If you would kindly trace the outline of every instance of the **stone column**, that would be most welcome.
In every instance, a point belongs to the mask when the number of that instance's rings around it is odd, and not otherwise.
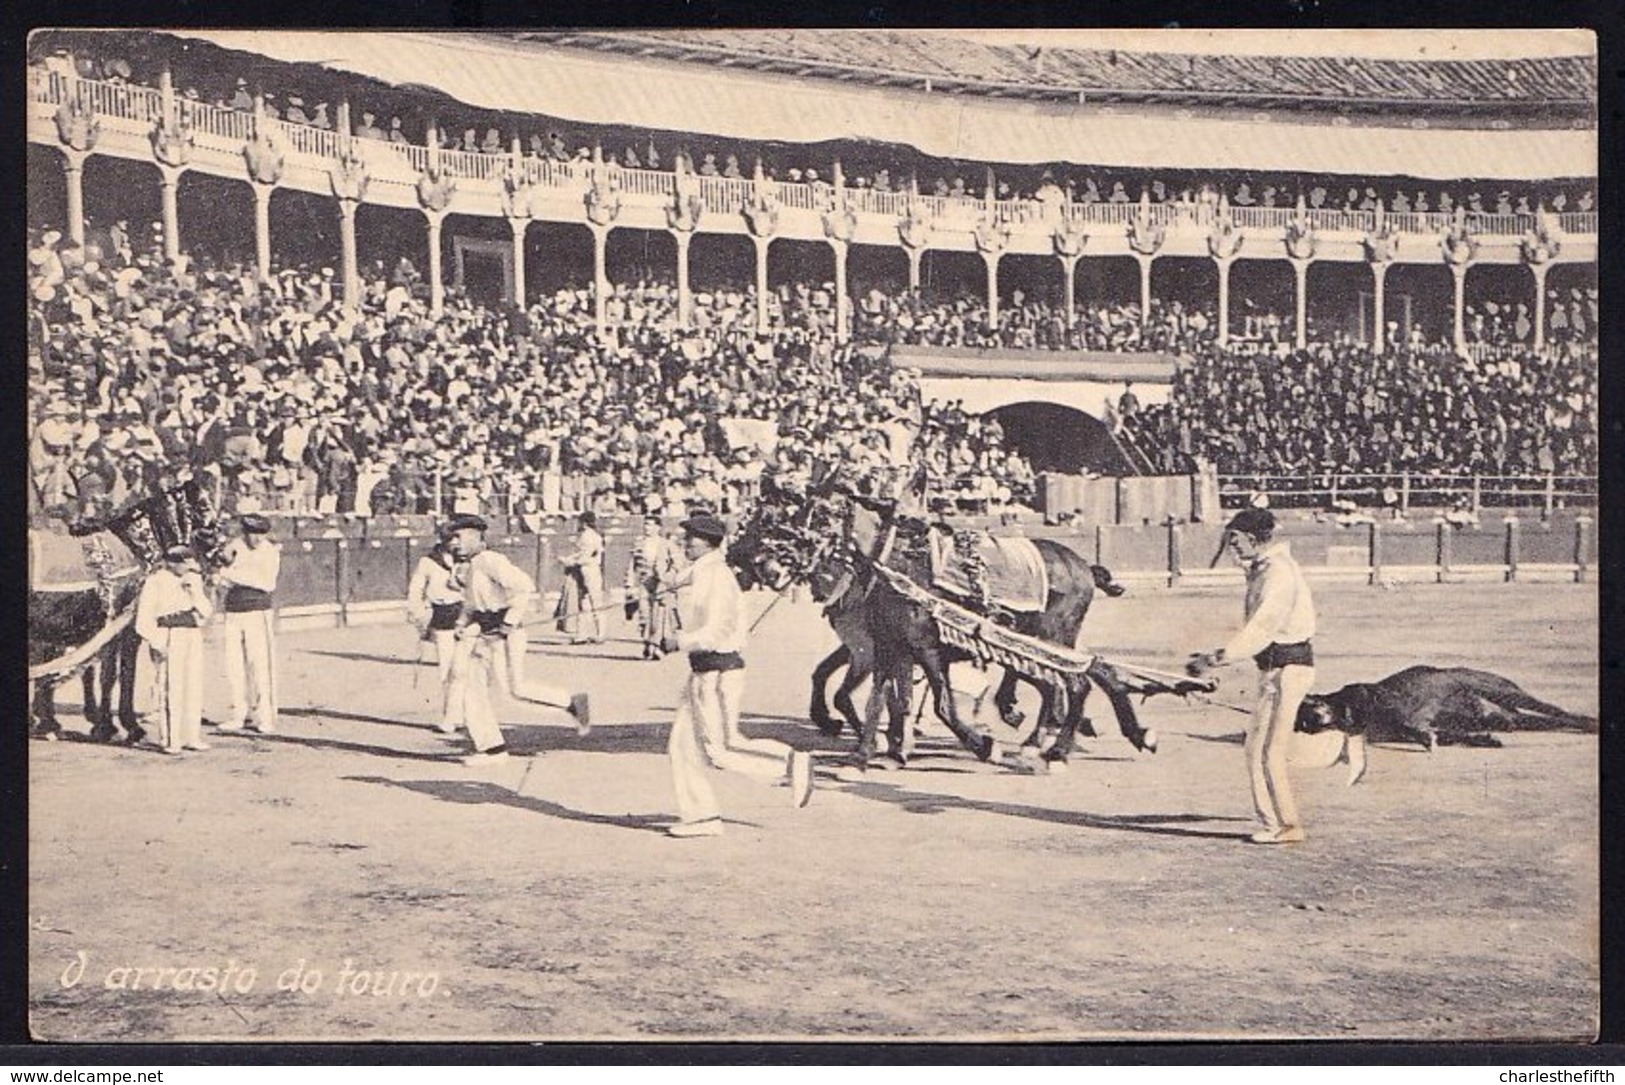
[[[1550,268],[1550,263],[1531,263],[1530,267],[1534,277],[1533,344],[1536,350],[1542,349],[1544,345],[1546,312],[1545,307],[1546,286],[1547,274]]]
[[[1218,312],[1217,342],[1220,347],[1227,345],[1230,316],[1229,291],[1229,279],[1233,258],[1215,258],[1218,274]]]
[[[1155,259],[1155,255],[1135,254],[1140,268],[1140,300],[1141,322],[1142,329],[1148,326],[1152,297],[1151,284],[1152,266]]]
[[[444,290],[441,247],[444,212],[425,210],[428,229],[428,239],[430,302],[431,315],[438,316],[444,311]]]
[[[85,227],[83,203],[83,167],[88,154],[64,147],[64,167],[66,186],[66,228],[68,236],[74,245],[82,246],[85,238]]]
[[[678,316],[680,328],[687,330],[690,326],[692,318],[692,295],[690,281],[689,251],[693,232],[675,229],[671,232],[676,243],[677,251]]]
[[[905,250],[909,261],[909,289],[916,292],[920,289],[921,279],[921,264],[924,250],[910,247]]]
[[[835,261],[836,317],[836,338],[838,343],[844,343],[849,340],[851,332],[851,307],[848,288],[848,262],[849,246],[847,242],[838,240],[831,240]]]
[[[513,237],[512,243],[514,291],[516,305],[522,309],[527,305],[526,273],[526,235],[530,219],[523,217],[509,216],[508,221]]]
[[[1307,275],[1311,260],[1291,258],[1295,276],[1295,347],[1301,351],[1307,344],[1307,320],[1306,316],[1307,296]]]
[[[1450,263],[1454,284],[1453,341],[1457,352],[1464,354],[1466,350],[1464,311],[1465,305],[1465,279],[1469,264],[1465,263]]]
[[[610,287],[607,271],[607,238],[611,228],[607,226],[591,225],[594,242],[594,267],[595,325],[600,338],[607,333],[607,298]]]
[[[269,209],[270,201],[275,190],[276,185],[253,183],[255,209],[256,269],[261,280],[268,280],[271,274],[271,246]]]
[[[1079,257],[1058,257],[1061,263],[1063,271],[1064,299],[1066,325],[1069,330],[1075,327],[1076,319],[1075,290],[1076,268]]]
[[[756,329],[759,334],[767,334],[770,329],[768,315],[768,251],[772,238],[752,233],[752,237],[756,250],[756,280],[757,310]]]
[[[988,299],[988,324],[990,328],[997,328],[999,316],[998,265],[1002,254],[998,252],[985,252],[983,254],[986,271]]]
[[[178,183],[185,169],[160,165],[164,254],[167,260],[173,261],[180,256],[180,241],[178,215]]]
[[[1380,355],[1384,353],[1386,348],[1385,288],[1386,273],[1390,265],[1388,261],[1372,262],[1373,282],[1374,327],[1373,348],[1375,354]]]
[[[352,310],[359,307],[361,299],[361,289],[358,268],[356,237],[356,216],[360,201],[341,199],[339,203],[341,212],[341,271],[344,305]]]

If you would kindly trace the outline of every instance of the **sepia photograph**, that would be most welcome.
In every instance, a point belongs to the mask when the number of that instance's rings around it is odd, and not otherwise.
[[[27,996],[32,1039],[57,1044],[370,1041],[968,1043],[1326,1040],[1589,1043],[1600,1033],[1598,49],[1591,30],[92,29],[35,29],[26,47],[27,647]]]

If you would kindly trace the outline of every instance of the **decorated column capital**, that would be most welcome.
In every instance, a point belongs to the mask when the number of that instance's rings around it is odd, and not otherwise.
[[[1235,259],[1244,244],[1245,236],[1237,227],[1227,197],[1221,193],[1216,211],[1205,238],[1209,254],[1217,262],[1224,264]]]
[[[609,229],[619,216],[621,209],[619,167],[612,162],[605,163],[602,157],[601,147],[595,146],[590,171],[589,185],[584,200],[589,225],[597,229]]]
[[[420,207],[427,213],[441,215],[445,213],[457,190],[457,179],[447,170],[427,170],[418,176],[415,188]]]
[[[1520,252],[1524,262],[1533,268],[1539,268],[1550,263],[1560,254],[1563,244],[1562,230],[1556,219],[1541,206],[1537,209],[1535,229],[1520,238]]]
[[[1401,235],[1389,225],[1385,215],[1379,210],[1375,229],[1366,233],[1362,238],[1362,244],[1367,262],[1375,268],[1385,268],[1395,260],[1401,241]]]
[[[503,215],[512,222],[516,220],[527,221],[534,216],[532,205],[535,187],[531,172],[527,169],[518,153],[518,142],[516,137],[512,155],[501,175],[501,185],[500,198]]]
[[[354,206],[364,199],[371,178],[366,162],[352,144],[342,149],[340,157],[329,170],[330,185],[334,195],[343,204]]]
[[[59,140],[65,152],[70,152],[70,159],[77,155],[76,161],[82,162],[84,156],[93,150],[101,134],[100,120],[89,106],[80,102],[77,97],[70,97],[59,106],[54,115],[54,119]]]
[[[1284,242],[1288,258],[1293,261],[1306,263],[1314,259],[1318,242],[1316,230],[1306,207],[1303,195],[1300,192],[1294,214],[1285,227]]]
[[[1440,240],[1441,251],[1446,262],[1457,273],[1464,274],[1468,266],[1475,260],[1479,247],[1479,242],[1470,229],[1464,210],[1459,205],[1453,214],[1451,223],[1442,234]]]
[[[842,205],[834,209],[822,212],[821,218],[825,239],[843,244],[850,242],[855,234],[857,223],[856,213],[849,207]]]
[[[279,183],[284,171],[285,153],[281,141],[258,107],[260,103],[257,98],[252,138],[244,144],[243,153],[250,182],[256,185],[274,186]]]
[[[769,239],[778,231],[779,205],[776,182],[766,176],[761,162],[758,158],[750,194],[741,209],[752,237]]]
[[[911,253],[917,253],[929,247],[934,227],[934,220],[918,203],[911,199],[906,205],[903,213],[899,218],[897,225],[899,237],[905,248]]]
[[[1064,261],[1073,261],[1080,257],[1089,240],[1089,235],[1078,220],[1069,216],[1052,231],[1052,241],[1055,254]]]
[[[1008,248],[1012,232],[1011,224],[998,215],[990,213],[981,216],[972,232],[977,249],[985,257],[996,259]]]
[[[1143,193],[1136,215],[1126,223],[1125,228],[1128,243],[1132,251],[1143,260],[1154,257],[1160,250],[1166,240],[1166,227],[1158,221],[1153,213],[1148,193]]]

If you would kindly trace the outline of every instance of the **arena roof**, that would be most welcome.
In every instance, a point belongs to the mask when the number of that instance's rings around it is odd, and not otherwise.
[[[433,32],[172,30],[161,32],[276,61],[348,72],[396,86],[430,89],[472,106],[583,123],[771,142],[810,144],[838,141],[902,144],[938,158],[1007,164],[1076,163],[1135,168],[1272,170],[1357,176],[1507,179],[1590,177],[1596,175],[1595,62],[1590,58],[1408,62],[1368,58],[1118,55],[1117,66],[1140,73],[1130,101],[966,93],[946,94],[882,81],[933,64],[944,70],[964,46],[963,67],[976,75],[1014,76],[1014,63],[1003,44],[953,39],[943,54],[928,35],[790,31],[658,32]],[[1325,92],[1306,108],[1302,93],[1285,89],[1333,79],[1328,63],[1358,83],[1340,89],[1343,98],[1389,92],[1392,104],[1359,112],[1334,111]],[[1420,91],[1414,80],[1435,77],[1447,92],[1479,103],[1479,115],[1395,105]],[[1183,101],[1209,95],[1200,105],[1179,105],[1172,91],[1143,89],[1179,80],[1178,64],[1188,62],[1186,73],[1229,72],[1214,91],[1186,88]],[[847,77],[820,78],[841,42],[851,46],[847,60],[871,65],[888,56],[895,61],[892,75],[850,65]],[[1057,54],[1078,73],[1091,63],[1112,67],[1110,52],[1064,49]],[[1523,89],[1490,108],[1492,74],[1520,88],[1543,80],[1549,94]],[[765,43],[793,43],[809,55],[796,60],[769,59]],[[1258,98],[1239,107],[1245,75]],[[737,64],[716,51],[740,52]]]
[[[1403,106],[1439,109],[1593,108],[1598,75],[1594,56],[1487,58],[1464,60],[1402,60],[1365,56],[1201,54],[1045,45],[1043,33],[1034,31],[1028,44],[950,33],[771,29],[767,30],[674,30],[634,32],[558,31],[515,34],[521,40],[795,75],[867,82],[885,86],[922,86],[927,79],[935,91],[1025,98],[1154,102],[1239,106],[1316,104],[1340,109]],[[1140,35],[1154,44],[1155,32]]]

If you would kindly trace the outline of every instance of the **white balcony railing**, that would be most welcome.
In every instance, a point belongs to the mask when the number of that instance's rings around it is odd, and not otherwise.
[[[164,99],[159,90],[125,83],[82,79],[34,66],[29,69],[29,99],[47,107],[75,101],[97,115],[145,127],[159,123],[164,114]],[[848,188],[845,195],[856,212],[892,217],[902,215],[911,206],[932,219],[966,228],[986,215],[988,202],[974,197],[922,195]],[[1057,221],[1063,216],[1087,226],[1123,226],[1143,214],[1141,202],[1101,202],[1048,206],[1035,200],[996,200],[993,210],[1002,221],[1020,226]],[[190,124],[204,145],[226,147],[253,138],[253,114],[183,98],[171,98],[172,109]],[[379,177],[406,182],[428,169],[429,155],[425,146],[356,137],[354,146]],[[515,160],[508,151],[492,154],[447,149],[438,153],[442,167],[457,177],[487,184],[500,184]],[[287,151],[295,156],[331,163],[339,157],[339,135],[330,129],[271,120]],[[751,179],[699,175],[693,179],[708,213],[734,214],[754,196]],[[532,157],[519,160],[533,183],[552,188],[578,188],[590,182],[592,166]],[[619,191],[633,196],[671,198],[677,190],[673,172],[612,167]],[[1377,211],[1308,209],[1307,219],[1318,232],[1366,233],[1377,229]],[[1479,235],[1518,236],[1534,232],[1539,222],[1535,214],[1467,212],[1468,227]],[[776,182],[773,190],[781,206],[819,212],[833,205],[834,189],[828,184]],[[1211,204],[1158,203],[1149,206],[1151,220],[1161,226],[1207,228],[1217,213]],[[1387,228],[1406,234],[1438,235],[1453,226],[1451,212],[1385,212],[1381,220]],[[1298,214],[1293,207],[1230,207],[1234,223],[1240,229],[1284,229]],[[1599,229],[1595,210],[1551,215],[1563,233],[1593,237]]]

